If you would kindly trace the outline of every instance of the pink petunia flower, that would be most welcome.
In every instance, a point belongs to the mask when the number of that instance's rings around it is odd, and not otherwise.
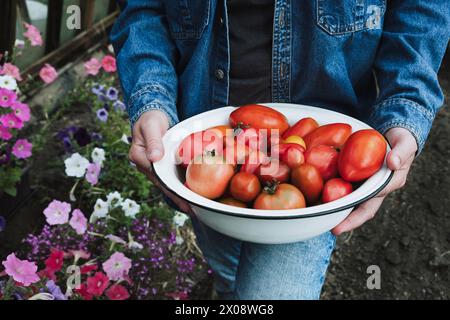
[[[5,268],[5,272],[10,276],[17,282],[21,283],[24,286],[28,286],[40,280],[37,274],[37,265],[33,262],[25,260],[21,260],[16,257],[14,253],[8,255],[6,260],[2,262],[2,263]]]
[[[22,122],[26,122],[30,120],[30,114],[31,114],[29,106],[26,104],[19,102],[16,101],[16,102],[12,104],[11,109],[14,111],[14,115],[22,121]]]
[[[98,74],[100,69],[102,68],[102,63],[100,63],[98,59],[94,58],[92,58],[84,64],[86,74],[88,75],[92,75],[94,76]]]
[[[0,122],[4,127],[8,128],[21,129],[23,126],[23,122],[13,114],[11,113],[1,116],[0,117]]]
[[[24,23],[25,26],[27,30],[26,31],[23,35],[31,42],[31,46],[41,46],[43,45],[43,41],[41,35],[41,34],[38,28],[30,24],[26,23]]]
[[[105,71],[109,73],[112,73],[117,71],[116,60],[113,56],[109,55],[106,55],[102,60],[102,66]]]
[[[109,278],[114,281],[122,280],[126,276],[127,276],[129,271],[131,267],[131,259],[127,258],[123,253],[119,252],[115,252],[107,261],[102,264],[104,270]]]
[[[53,200],[43,212],[46,217],[46,220],[49,225],[58,225],[67,223],[69,219],[69,214],[71,210],[71,206],[69,203],[63,202],[57,200]]]
[[[109,282],[109,278],[104,274],[101,272],[96,272],[94,276],[87,278],[87,293],[88,293],[94,296],[101,296],[105,290],[108,286]]]
[[[93,186],[97,184],[98,182],[99,175],[101,170],[101,165],[98,163],[90,163],[87,168],[86,176],[85,176],[87,181]]]
[[[129,298],[130,296],[126,288],[123,286],[119,284],[114,284],[116,285],[112,285],[106,292],[106,296],[111,300],[125,300]]]
[[[40,77],[44,83],[49,84],[53,82],[57,79],[58,75],[56,69],[52,66],[49,64],[45,64],[43,68],[41,69],[39,75],[41,76]]]
[[[22,81],[22,79],[19,68],[16,66],[10,63],[5,63],[1,69],[0,71],[0,75],[8,75],[14,78],[18,81]]]
[[[6,108],[12,106],[15,101],[16,103],[17,98],[17,94],[14,91],[3,88],[0,88],[0,107]]]
[[[8,128],[2,125],[0,125],[0,139],[1,139],[6,141],[11,139],[12,137],[12,135]]]
[[[87,220],[81,210],[77,209],[76,209],[72,212],[72,216],[69,222],[70,226],[75,230],[77,234],[81,235],[85,233],[87,229]]]
[[[13,147],[12,153],[15,156],[19,159],[25,159],[31,157],[32,153],[32,143],[31,143],[26,139],[21,139],[17,140]]]

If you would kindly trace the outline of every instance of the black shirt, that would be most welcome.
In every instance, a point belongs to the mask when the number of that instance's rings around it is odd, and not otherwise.
[[[274,4],[274,0],[227,0],[228,9],[230,48],[230,78],[229,105],[239,105],[251,103],[266,102],[271,102],[272,47]]]

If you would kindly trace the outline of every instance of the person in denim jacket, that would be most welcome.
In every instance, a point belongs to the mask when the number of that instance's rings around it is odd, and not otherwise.
[[[440,0],[272,0],[271,28],[270,84],[264,89],[269,92],[270,100],[252,102],[286,102],[311,105],[338,111],[365,121],[385,135],[393,148],[387,157],[388,167],[396,172],[393,179],[382,193],[361,205],[331,232],[303,242],[278,245],[264,245],[243,242],[215,232],[193,218],[193,223],[199,244],[215,275],[215,288],[221,299],[319,299],[336,236],[354,229],[374,217],[387,194],[404,186],[410,167],[424,145],[436,114],[443,102],[443,95],[438,82],[437,73],[449,41],[450,31],[450,1]],[[150,162],[160,160],[164,152],[161,138],[169,127],[186,118],[205,111],[229,105],[234,91],[236,68],[240,61],[229,47],[236,29],[229,10],[232,0],[121,0],[121,13],[112,30],[111,37],[117,56],[118,68],[133,132],[130,159],[158,186],[158,182],[149,170]],[[189,204],[163,189],[181,211],[190,212]],[[259,0],[248,0],[247,4],[258,6]],[[253,37],[249,37],[244,45],[252,45]]]

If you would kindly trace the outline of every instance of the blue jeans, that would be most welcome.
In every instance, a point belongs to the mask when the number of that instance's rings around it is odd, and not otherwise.
[[[329,232],[303,242],[273,245],[250,243],[231,238],[215,231],[193,217],[193,224],[199,245],[214,274],[214,287],[221,299],[260,300],[268,300],[289,299],[304,300],[319,299],[326,272],[335,243],[335,237]]]

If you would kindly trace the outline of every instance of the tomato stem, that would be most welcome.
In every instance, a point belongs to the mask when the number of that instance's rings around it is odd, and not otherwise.
[[[263,190],[267,193],[271,195],[275,194],[276,191],[280,183],[279,181],[275,180],[272,181],[267,183]]]

